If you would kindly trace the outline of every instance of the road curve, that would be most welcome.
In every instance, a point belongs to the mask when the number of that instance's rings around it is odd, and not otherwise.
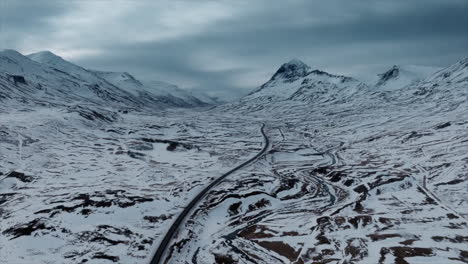
[[[253,157],[227,172],[222,175],[207,186],[195,197],[192,200],[184,209],[173,223],[164,237],[159,246],[150,263],[151,264],[158,264],[163,263],[162,261],[166,250],[172,238],[184,220],[201,199],[215,186],[225,179],[229,175],[246,166],[258,158],[266,152],[268,148],[270,143],[268,138],[264,132],[265,124],[262,124],[261,133],[264,139],[264,145],[261,151]]]

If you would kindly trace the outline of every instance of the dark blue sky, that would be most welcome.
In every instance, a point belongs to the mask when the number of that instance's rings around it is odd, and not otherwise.
[[[433,66],[446,66],[468,56],[468,0],[326,0],[242,0],[238,1],[224,0],[66,0],[0,0],[0,48],[13,48],[23,53],[50,50],[82,66],[103,70],[127,71],[142,79],[158,79],[174,83],[184,87],[201,89],[214,94],[236,96],[246,92],[265,82],[282,63],[294,58],[299,58],[314,68],[358,77],[369,73],[374,74],[394,64],[415,64]]]

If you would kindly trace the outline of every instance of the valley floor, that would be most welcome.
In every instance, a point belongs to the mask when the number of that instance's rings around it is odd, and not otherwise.
[[[306,105],[297,104],[280,110],[267,109],[250,114],[220,109],[210,110],[171,110],[155,114],[133,112],[121,114],[114,123],[55,108],[40,108],[0,111],[0,263],[143,263],[149,260],[173,220],[199,191],[217,177],[256,154],[262,148],[263,140],[260,130],[262,122],[266,124],[266,133],[272,145],[264,156],[251,165],[233,174],[209,193],[189,218],[168,249],[171,263],[468,263],[468,184],[466,172],[468,168],[468,121],[465,108],[446,109],[403,106],[396,108],[349,109],[329,107],[313,111]]]

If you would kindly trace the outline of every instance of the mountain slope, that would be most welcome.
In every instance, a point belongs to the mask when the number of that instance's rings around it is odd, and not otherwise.
[[[272,77],[270,80],[243,98],[243,102],[256,99],[272,101],[278,100],[315,101],[340,99],[351,95],[366,87],[366,85],[353,78],[344,76],[330,74],[320,70],[313,70],[306,64],[296,59],[282,65]]]
[[[28,57],[36,61],[64,71],[74,77],[93,81],[94,83],[98,79],[102,79],[115,86],[131,94],[136,97],[142,102],[146,104],[158,104],[164,107],[193,107],[206,105],[206,103],[193,96],[188,92],[174,85],[161,82],[153,82],[149,84],[143,83],[127,72],[112,72],[88,70],[69,62],[54,54],[49,51],[44,51],[28,55]]]
[[[113,85],[82,68],[67,62],[58,57],[46,53],[36,54],[34,57],[46,60],[50,65],[33,60],[13,50],[0,51],[0,73],[3,77],[3,90],[14,91],[13,95],[21,96],[22,99],[28,101],[46,101],[60,104],[81,101],[101,104],[105,102],[110,106],[122,106],[133,107],[138,106],[139,102],[129,93]],[[13,74],[18,79],[22,79],[21,84],[13,80]]]
[[[426,78],[438,71],[442,68],[423,66],[410,65],[402,66],[398,66],[396,65],[384,73],[378,75],[379,79],[377,81],[375,85],[377,89],[385,91],[400,89],[408,85],[413,84]]]
[[[299,105],[306,104],[321,104],[331,102],[348,102],[351,98],[363,95],[369,88],[367,85],[353,78],[345,76],[332,74],[319,70],[311,70],[311,67],[296,58],[283,64],[267,82],[236,102],[231,103],[220,107],[227,110],[255,111],[278,107],[283,107],[291,109]]]
[[[407,104],[433,106],[451,108],[456,107],[468,99],[468,57],[446,68],[439,70],[423,79],[414,81],[409,84],[399,88],[385,91],[381,91],[378,86],[374,89],[387,100],[396,104]]]
[[[215,97],[211,96],[202,91],[196,90],[190,90],[189,93],[193,96],[206,103],[212,105],[219,105],[225,102],[217,97]]]

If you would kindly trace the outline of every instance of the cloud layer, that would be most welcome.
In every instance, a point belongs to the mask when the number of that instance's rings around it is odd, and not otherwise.
[[[12,48],[24,53],[46,50],[50,50],[70,60],[86,67],[107,70],[128,71],[143,79],[159,79],[178,84],[184,87],[201,89],[215,95],[231,97],[239,96],[266,81],[279,65],[295,57],[303,60],[314,68],[319,68],[338,73],[359,76],[364,72],[373,72],[394,64],[414,64],[444,66],[468,56],[468,2],[464,0],[368,0],[358,1],[336,0],[325,1],[315,0],[293,0],[289,1],[265,0],[248,1],[206,0],[195,1],[183,0],[73,0],[69,1],[53,0],[0,0],[0,48]]]

